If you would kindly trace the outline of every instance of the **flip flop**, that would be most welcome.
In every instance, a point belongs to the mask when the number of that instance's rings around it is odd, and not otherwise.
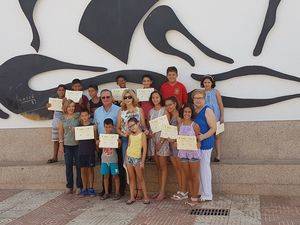
[[[126,204],[129,205],[133,204],[135,201],[135,200],[128,199],[130,200],[126,201]]]
[[[150,204],[150,200],[145,200],[144,199],[143,204]]]

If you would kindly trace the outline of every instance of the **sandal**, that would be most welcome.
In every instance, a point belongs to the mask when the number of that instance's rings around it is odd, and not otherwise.
[[[126,204],[129,205],[133,204],[135,201],[136,200],[128,199],[130,200],[126,201]]]
[[[156,199],[159,195],[159,193],[155,193],[157,194],[153,194],[151,197],[152,199]]]
[[[142,200],[142,195],[140,195],[140,194],[143,194],[140,191],[142,191],[142,189],[136,189],[137,192],[136,192],[135,198],[136,200]],[[140,194],[139,193],[140,193]]]
[[[104,195],[100,197],[101,200],[105,200],[109,198],[110,197],[108,193],[107,195],[106,192]]]
[[[55,163],[59,161],[56,159],[52,159],[54,158],[50,159],[47,161],[48,164],[53,163]]]
[[[115,194],[113,198],[114,201],[119,200],[121,197],[121,195],[119,194]]]
[[[157,201],[161,201],[165,199],[166,199],[166,195],[164,194],[161,195],[160,193],[155,199]],[[161,196],[162,196],[162,197],[161,198]]]
[[[148,198],[147,200],[143,200],[143,204],[150,204],[150,200]]]

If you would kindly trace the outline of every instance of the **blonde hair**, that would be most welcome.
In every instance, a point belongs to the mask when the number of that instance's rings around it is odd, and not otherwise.
[[[124,98],[126,94],[130,94],[131,97],[132,95],[132,104],[135,108],[136,107],[138,106],[138,102],[139,102],[137,97],[134,91],[130,89],[127,89],[123,91],[122,97],[121,108],[123,111],[127,110],[127,107],[124,101]]]
[[[72,104],[74,104],[75,106],[75,104],[72,100],[68,99],[66,100],[64,100],[63,103],[62,109],[64,114],[67,114],[67,108]]]
[[[193,91],[191,95],[192,100],[193,99],[195,95],[199,94],[203,95],[203,98],[207,97],[206,96],[205,90],[203,89],[197,89]]]

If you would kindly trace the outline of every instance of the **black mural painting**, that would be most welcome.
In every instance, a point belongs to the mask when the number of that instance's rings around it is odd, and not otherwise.
[[[195,64],[194,60],[188,55],[172,47],[168,42],[166,38],[166,33],[169,31],[174,30],[179,32],[187,38],[205,54],[210,57],[227,63],[234,63],[234,60],[230,58],[217,53],[210,49],[204,45],[191,34],[180,21],[172,9],[168,6],[159,6],[151,12],[147,18],[144,23],[144,30],[146,35],[148,39],[155,48],[164,53],[177,56],[187,61],[190,65],[194,66]]]
[[[39,120],[50,118],[50,114],[45,106],[49,97],[55,96],[56,88],[42,91],[37,91],[30,88],[28,83],[31,78],[44,72],[65,69],[69,69],[84,70],[96,72],[104,72],[107,68],[79,65],[63,62],[49,57],[35,54],[18,56],[10,59],[0,66],[0,103],[14,113],[23,115],[30,119],[34,119],[30,115],[37,116]],[[79,32],[98,45],[125,63],[127,63],[131,40],[136,27],[143,17],[158,0],[91,0],[82,17],[79,27]],[[161,52],[179,57],[194,66],[195,62],[190,56],[172,47],[165,38],[167,32],[173,30],[178,31],[186,37],[206,55],[217,60],[228,63],[234,63],[233,59],[215,52],[204,45],[191,34],[184,26],[170,7],[166,6],[157,6],[144,21],[144,30],[147,37],[153,46]],[[113,82],[118,75],[124,75],[129,82],[140,83],[143,75],[148,74],[152,76],[154,81],[154,88],[159,89],[166,80],[165,76],[156,72],[141,70],[124,70],[100,74],[91,78],[81,80],[85,89],[91,84],[103,84]],[[261,66],[245,66],[233,70],[213,75],[216,81],[220,81],[238,77],[256,75],[265,75],[293,81],[300,82],[300,78],[293,76],[268,68]],[[300,94],[284,96],[268,99],[245,99],[223,96],[224,106],[232,108],[244,108],[264,106],[295,98],[299,98]],[[270,0],[262,31],[254,51],[255,56],[260,55],[269,32],[275,24],[276,13],[280,0]],[[33,12],[37,0],[19,0],[20,5],[32,28],[33,38],[31,45],[38,51],[40,44],[39,35],[33,20]],[[0,109],[0,118],[6,119],[10,116]],[[204,75],[192,74],[192,78],[199,81]],[[71,87],[70,82],[66,86]]]
[[[273,27],[276,21],[276,19],[277,9],[281,1],[282,0],[269,0],[269,4],[267,12],[265,18],[264,22],[263,27],[253,53],[254,56],[257,56],[261,54],[264,44],[268,35],[270,31]]]
[[[79,28],[79,32],[104,49],[125,63],[127,64],[130,45],[133,33],[136,27],[142,18],[146,13],[158,0],[92,0],[87,7],[81,20]]]
[[[30,24],[33,36],[33,38],[31,44],[31,45],[36,51],[37,52],[39,51],[40,43],[40,39],[39,34],[35,25],[33,17],[33,13],[35,5],[38,0],[19,0],[19,3],[27,19]]]
[[[56,88],[43,91],[36,91],[31,89],[28,85],[29,80],[33,77],[44,72],[62,69],[70,69],[83,70],[95,72],[102,72],[107,70],[102,67],[97,67],[78,65],[63,62],[41,55],[34,54],[32,55],[24,55],[15,57],[7,61],[0,66],[0,103],[4,105],[8,109],[16,114],[39,115],[39,120],[49,118],[50,114],[45,106],[49,98],[54,96],[56,92]],[[144,74],[148,74],[154,78],[154,87],[158,89],[166,79],[166,77],[160,74],[154,72],[141,70],[127,70],[123,71],[117,71],[82,80],[83,87],[86,88],[91,84],[100,84],[114,82],[117,76],[121,74],[125,76],[129,82],[138,82],[140,83]],[[1,111],[0,112],[0,118],[8,118],[8,115]],[[66,86],[71,87],[70,83]]]

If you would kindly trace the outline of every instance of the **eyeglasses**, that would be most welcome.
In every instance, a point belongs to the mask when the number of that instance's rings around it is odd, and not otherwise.
[[[101,99],[110,99],[112,97],[110,96],[102,96]]]
[[[130,96],[124,96],[124,100],[127,99],[132,99],[134,97]]]
[[[171,104],[165,104],[166,107],[172,106],[174,103],[169,103]]]

